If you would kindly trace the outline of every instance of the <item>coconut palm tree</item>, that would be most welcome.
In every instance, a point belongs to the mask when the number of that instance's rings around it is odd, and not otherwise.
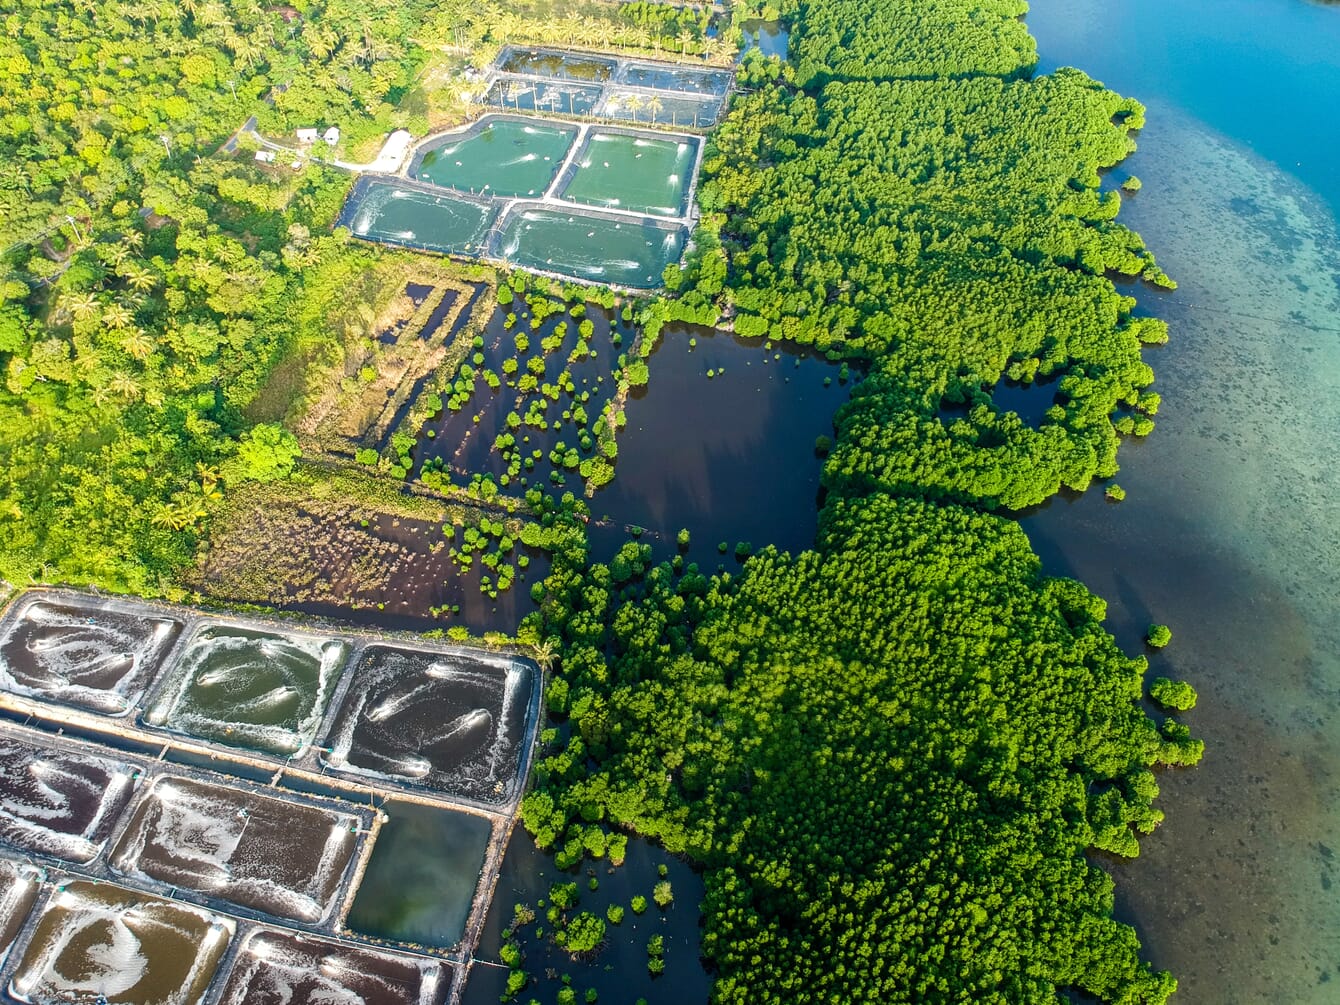
[[[123,305],[118,303],[113,303],[106,306],[103,312],[102,320],[110,328],[114,330],[121,330],[127,328],[133,323],[134,317],[131,311]]]
[[[137,327],[129,330],[120,340],[121,348],[129,355],[139,361],[145,360],[153,350],[153,342],[142,329]]]
[[[125,374],[118,374],[108,382],[108,390],[121,397],[131,400],[139,397],[142,392],[139,383],[133,378]]]
[[[554,638],[544,638],[533,645],[533,657],[542,670],[549,672],[557,658],[557,647]]]
[[[147,292],[155,287],[157,283],[157,277],[147,269],[135,268],[126,273],[127,284],[133,289],[139,292]]]
[[[76,319],[82,321],[87,320],[97,314],[101,305],[92,292],[84,292],[71,295],[65,299],[65,305],[71,312]]]

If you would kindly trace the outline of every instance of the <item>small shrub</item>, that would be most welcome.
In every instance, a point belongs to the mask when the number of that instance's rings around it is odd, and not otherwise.
[[[1189,683],[1182,681],[1174,681],[1165,677],[1158,677],[1150,684],[1150,696],[1157,703],[1165,708],[1180,712],[1192,709],[1197,701],[1197,693]]]
[[[1172,635],[1170,628],[1168,626],[1159,624],[1151,624],[1148,629],[1146,640],[1151,647],[1158,648],[1163,648],[1170,642]]]

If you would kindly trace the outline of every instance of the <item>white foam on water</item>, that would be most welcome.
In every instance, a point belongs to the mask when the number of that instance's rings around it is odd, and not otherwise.
[[[340,876],[357,840],[357,818],[266,796],[251,795],[217,786],[166,776],[157,780],[144,808],[113,851],[108,864],[120,873],[168,883],[307,923],[322,922],[333,909]],[[327,823],[321,854],[297,887],[274,876],[276,862],[295,859],[293,847],[274,847],[264,835],[286,835],[282,820],[296,817],[301,825],[323,816]],[[311,840],[306,828],[294,825],[292,840]]]
[[[45,748],[16,743],[0,746],[0,767],[9,790],[0,801],[0,837],[14,845],[77,863],[86,863],[96,858],[106,844],[106,836],[99,836],[122,805],[125,789],[132,784],[132,769],[116,762],[65,752],[49,752]],[[94,807],[76,831],[77,800]]]
[[[58,928],[43,941],[33,940],[11,982],[10,993],[21,1001],[46,1003],[87,1001],[97,996],[113,1001],[135,988],[150,973],[152,951],[145,946],[162,933],[169,933],[186,942],[198,938],[197,931],[182,926],[187,916],[210,925],[179,987],[161,1001],[175,1005],[187,1005],[186,994],[195,987],[206,971],[217,965],[216,944],[231,937],[233,924],[192,906],[112,888],[111,904],[99,896],[98,888],[81,880],[53,897],[45,911],[60,910],[64,915]],[[75,965],[71,973],[62,972],[61,965]]]
[[[362,985],[374,999],[395,999],[427,1005],[437,1000],[436,990],[445,973],[441,963],[370,948],[353,949],[290,932],[283,936],[263,930],[253,932],[244,945],[220,1005],[242,1005],[257,998],[290,1003],[304,986],[309,1000],[325,1005],[364,1005],[368,996],[353,989]],[[399,972],[388,975],[371,971],[394,966]],[[406,997],[417,982],[413,999]]]

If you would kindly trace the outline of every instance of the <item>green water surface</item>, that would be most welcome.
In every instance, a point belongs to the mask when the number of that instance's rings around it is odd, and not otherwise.
[[[553,180],[577,132],[576,128],[541,121],[525,122],[495,118],[486,120],[478,132],[461,137],[444,137],[440,145],[426,150],[411,174],[424,181],[460,190],[502,197],[541,196]]]
[[[664,139],[598,131],[591,133],[583,150],[579,154],[576,172],[561,194],[565,199],[595,206],[673,217],[684,214],[696,153],[696,142],[685,138]]]
[[[665,266],[678,259],[683,247],[683,228],[645,218],[611,219],[561,210],[531,208],[509,214],[493,254],[524,267],[595,281],[636,288],[651,288],[659,285]]]

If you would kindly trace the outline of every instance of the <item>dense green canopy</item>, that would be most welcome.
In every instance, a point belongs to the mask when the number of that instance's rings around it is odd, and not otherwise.
[[[720,970],[714,998],[721,1003],[1046,1002],[1071,989],[1111,1003],[1164,1002],[1176,981],[1142,963],[1135,931],[1112,919],[1112,880],[1085,857],[1094,848],[1129,857],[1161,818],[1152,766],[1194,764],[1203,748],[1174,718],[1156,726],[1140,706],[1145,660],[1125,657],[1101,624],[1106,608],[1077,582],[1046,578],[1019,527],[987,510],[1027,505],[1115,470],[1119,432],[1147,432],[1158,403],[1140,345],[1167,338],[1162,324],[1138,319],[1106,276],[1112,271],[1166,281],[1137,236],[1114,221],[1121,199],[1099,176],[1131,151],[1144,110],[1072,69],[1032,79],[1033,44],[1015,18],[1023,5],[812,0],[803,5],[791,39],[799,71],[752,61],[745,78],[761,87],[740,97],[710,145],[701,197],[706,216],[687,270],[667,276],[690,298],[717,297],[740,333],[795,340],[865,364],[868,374],[836,417],[816,549],[791,557],[765,548],[736,576],[649,565],[649,549],[630,542],[608,566],[588,567],[583,535],[575,528],[543,591],[542,626],[560,641],[563,660],[548,705],[568,727],[538,766],[539,785],[522,806],[526,826],[566,864],[578,861],[600,827],[631,828],[705,864],[707,875],[705,951]],[[1057,400],[1037,429],[995,406],[991,392],[1004,378],[1026,383],[1052,377]]]
[[[801,0],[792,53],[798,64],[802,82],[834,78],[853,80],[954,77],[987,74],[1014,76],[1029,72],[1036,63],[1035,43],[1020,19],[1028,7],[1024,0]]]

